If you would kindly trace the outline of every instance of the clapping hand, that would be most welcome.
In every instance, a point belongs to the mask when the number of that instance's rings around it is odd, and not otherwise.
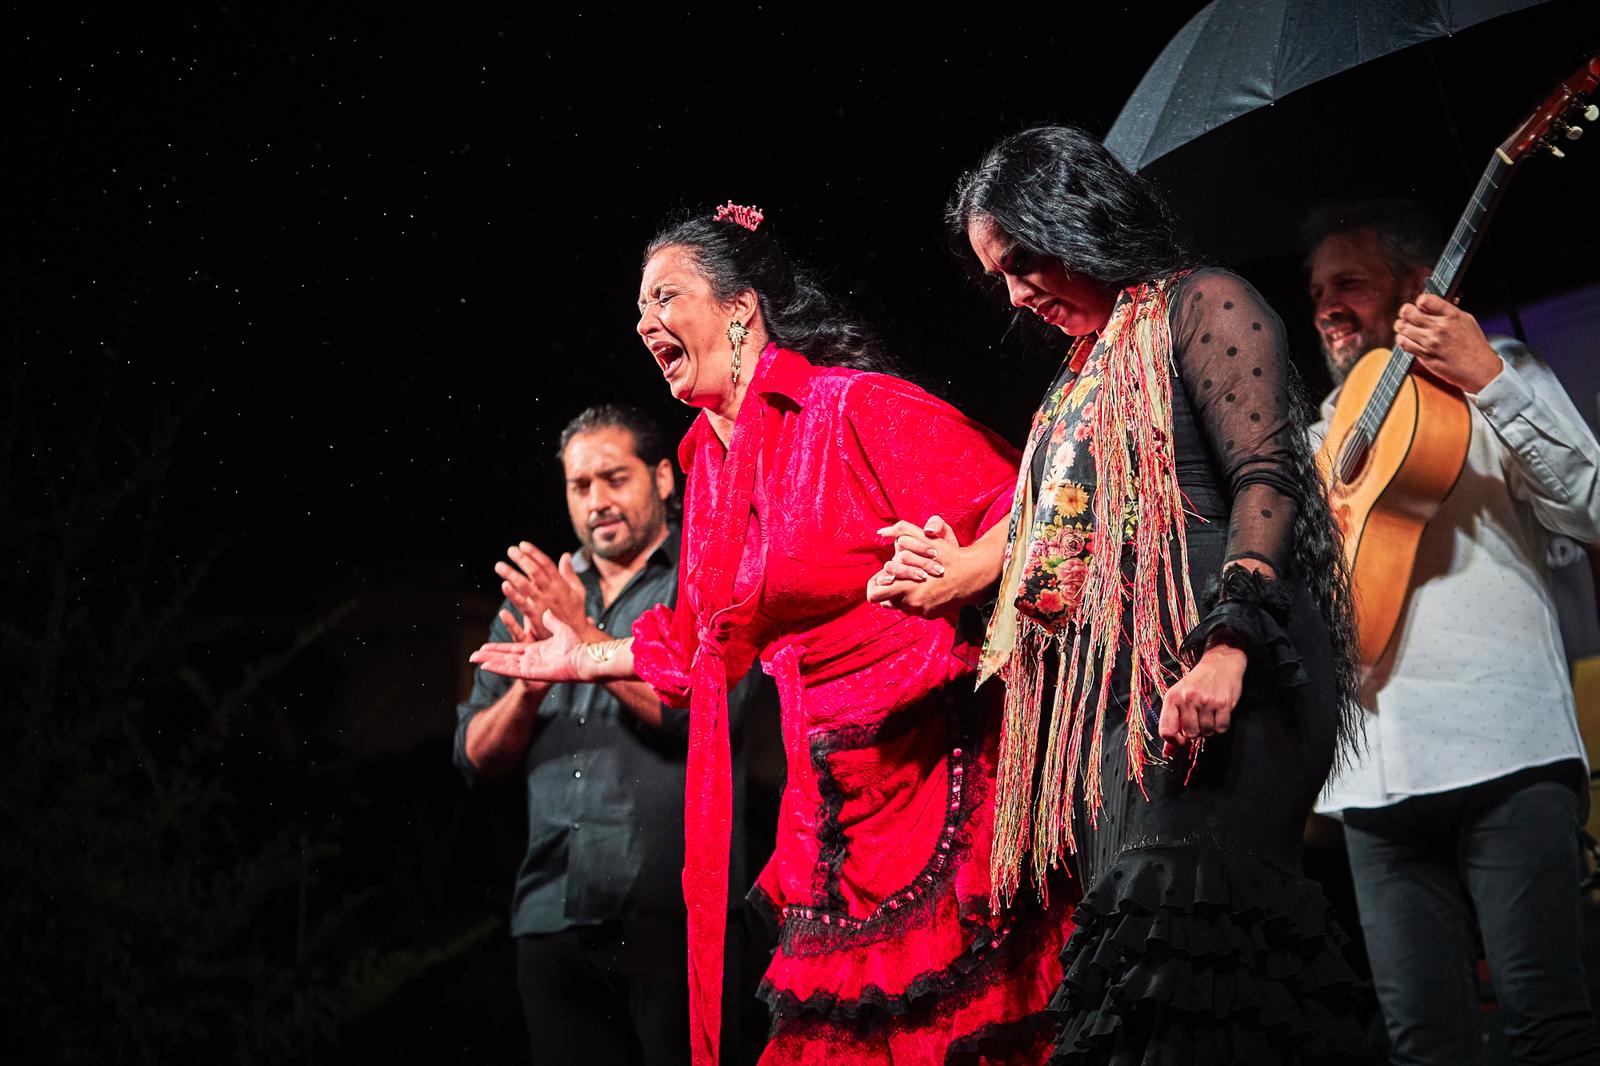
[[[506,552],[512,563],[498,562],[495,571],[502,579],[502,592],[524,617],[519,625],[509,611],[502,610],[500,616],[515,640],[523,642],[548,638],[550,633],[541,620],[547,610],[586,640],[603,636],[585,612],[586,593],[573,567],[570,553],[563,554],[558,562],[554,562],[533,544],[523,541]]]

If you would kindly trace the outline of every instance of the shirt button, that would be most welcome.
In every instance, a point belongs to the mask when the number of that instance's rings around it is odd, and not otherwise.
[[[571,827],[574,832],[579,831],[581,827],[579,823],[574,822]]]
[[[577,721],[577,723],[580,727],[586,723],[586,718],[580,717]]]
[[[602,622],[597,623],[597,628],[602,631],[606,630],[606,623],[602,621]]]
[[[575,770],[573,775],[575,779],[581,779],[582,775],[581,770]]]

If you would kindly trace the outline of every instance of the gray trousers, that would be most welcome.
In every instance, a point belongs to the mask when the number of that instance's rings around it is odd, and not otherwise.
[[[1590,1008],[1583,964],[1580,895],[1579,796],[1574,787],[1582,768],[1567,762],[1440,794],[1410,798],[1388,808],[1345,811],[1346,839],[1365,940],[1391,1046],[1390,1066],[1466,1066],[1479,1060],[1474,966],[1479,932],[1513,1056],[1521,1064],[1600,1064],[1600,1032]]]

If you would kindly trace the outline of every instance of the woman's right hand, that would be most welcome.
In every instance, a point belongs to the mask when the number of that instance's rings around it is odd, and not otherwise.
[[[878,535],[893,538],[894,551],[881,570],[868,581],[867,601],[924,616],[948,614],[971,600],[994,579],[987,574],[982,552],[976,544],[970,547],[961,546],[949,524],[936,515],[921,525],[901,521],[877,531]]]
[[[590,680],[585,674],[585,667],[593,662],[573,629],[547,609],[540,620],[550,635],[543,639],[526,639],[533,635],[523,630],[519,641],[504,643],[486,643],[470,656],[470,661],[495,674],[527,681],[553,683]]]

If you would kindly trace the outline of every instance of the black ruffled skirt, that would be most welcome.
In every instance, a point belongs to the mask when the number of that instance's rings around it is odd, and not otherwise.
[[[1369,995],[1343,955],[1345,942],[1316,883],[1257,858],[1195,846],[1157,846],[1126,851],[1077,907],[1077,929],[1063,952],[1064,980],[1051,1007],[1063,1021],[1052,1062],[1125,1066],[1191,1066],[1368,1062],[1363,1021],[1370,1013]]]

